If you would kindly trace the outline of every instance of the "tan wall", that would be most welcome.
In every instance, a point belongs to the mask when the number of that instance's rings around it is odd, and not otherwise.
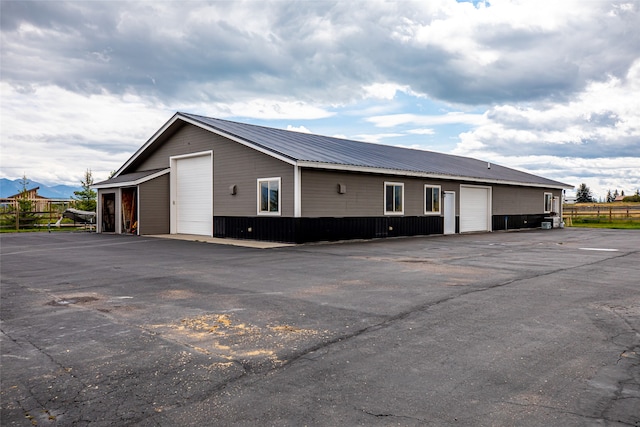
[[[554,197],[560,197],[563,190],[511,186],[499,185],[493,185],[492,197],[493,203],[493,215],[524,214],[540,214],[544,213],[544,193],[552,193]]]
[[[139,219],[138,223],[139,227],[139,234],[168,234],[170,231],[170,221],[169,210],[170,206],[169,195],[169,173],[141,184],[138,186],[139,196]]]
[[[134,169],[140,171],[169,167],[169,158],[172,156],[213,150],[214,176],[213,188],[214,194],[214,216],[257,216],[257,178],[281,177],[281,216],[293,216],[294,172],[293,166],[235,142],[191,125],[186,125],[181,128],[164,143],[148,158]],[[230,185],[236,185],[237,191],[236,195],[231,195],[229,189]]]
[[[441,185],[441,191],[455,191],[459,194],[459,184],[454,182],[402,177],[346,172],[341,172],[312,169],[303,169],[301,176],[302,196],[302,217],[384,216],[384,182],[397,182],[404,183],[404,216],[424,216],[424,184]],[[346,185],[346,194],[338,194],[338,183]]]
[[[301,177],[302,189],[302,217],[384,216],[384,182],[404,182],[405,200],[405,216],[424,216],[424,185],[440,185],[442,191],[452,191],[456,193],[456,215],[460,213],[460,184],[470,185],[492,186],[492,215],[540,214],[544,212],[544,192],[550,192],[556,197],[561,196],[562,190],[512,186],[466,182],[432,180],[420,178],[398,177],[359,173],[329,171],[313,169],[303,169]],[[346,194],[339,194],[337,188],[339,183],[346,186]]]

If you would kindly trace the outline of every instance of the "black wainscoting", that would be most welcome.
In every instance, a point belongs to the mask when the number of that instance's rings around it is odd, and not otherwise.
[[[492,227],[493,231],[529,228],[540,228],[545,216],[550,216],[547,214],[533,214],[529,215],[493,215],[492,220]],[[505,222],[505,217],[506,219],[506,225]]]
[[[307,218],[263,217],[214,217],[214,236],[219,237],[297,243],[358,239],[365,239],[385,237],[443,234],[443,218],[439,216],[411,217],[379,217]]]

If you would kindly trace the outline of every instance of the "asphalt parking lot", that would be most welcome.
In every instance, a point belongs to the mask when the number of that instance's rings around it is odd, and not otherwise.
[[[261,249],[145,237],[67,233],[2,234],[0,238],[1,300],[1,425],[6,426],[88,425],[93,426],[304,426],[444,426],[640,426],[640,231],[562,229],[394,239]]]

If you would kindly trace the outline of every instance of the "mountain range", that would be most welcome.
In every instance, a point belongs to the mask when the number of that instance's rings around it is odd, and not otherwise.
[[[32,189],[39,186],[38,195],[43,197],[57,199],[69,199],[74,195],[74,191],[81,191],[82,187],[79,186],[59,185],[48,186],[44,184],[33,181],[29,181],[26,189]],[[22,179],[10,180],[6,178],[0,178],[0,198],[4,198],[18,194],[23,190]]]

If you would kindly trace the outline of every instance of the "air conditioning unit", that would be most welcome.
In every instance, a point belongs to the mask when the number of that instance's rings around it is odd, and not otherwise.
[[[548,230],[552,228],[552,223],[547,221],[541,223],[541,228],[545,230]]]

